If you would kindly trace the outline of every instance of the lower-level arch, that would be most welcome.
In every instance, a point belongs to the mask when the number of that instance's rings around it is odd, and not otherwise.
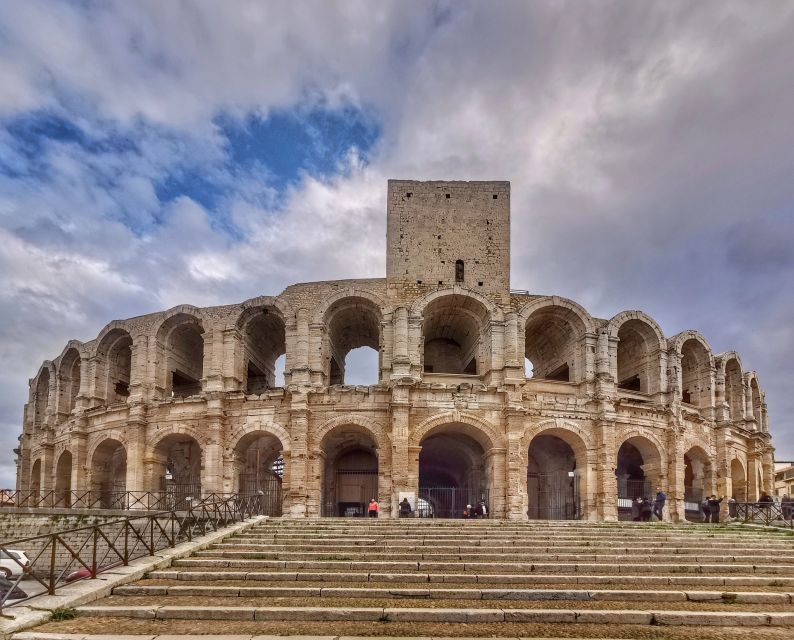
[[[41,483],[42,463],[40,458],[36,458],[31,467],[30,481],[29,485],[33,504],[37,501],[41,491]]]
[[[265,430],[248,431],[239,439],[233,448],[230,463],[230,468],[235,492],[242,496],[253,497],[258,496],[262,503],[262,514],[279,517],[282,513],[282,484],[285,472],[285,459],[283,453],[282,441],[274,434]]]
[[[72,453],[68,450],[64,450],[60,455],[56,464],[55,483],[55,506],[71,507],[72,501]]]
[[[747,486],[747,476],[744,463],[738,458],[733,458],[730,463],[731,483],[731,497],[737,502],[746,502],[748,493]]]
[[[418,517],[460,518],[482,505],[489,514],[492,506],[490,493],[493,482],[493,458],[490,438],[469,424],[461,423],[438,424],[426,433],[420,444],[418,463],[419,496],[417,513]]]
[[[376,436],[366,427],[356,424],[336,425],[324,433],[320,442],[319,453],[321,465],[320,474],[321,515],[336,517],[366,517],[370,500],[386,503],[389,498],[388,494],[381,498],[379,449],[377,445]]]
[[[693,521],[702,521],[701,503],[713,493],[713,470],[711,461],[705,450],[698,446],[693,446],[684,453],[684,506],[686,519]]]
[[[615,472],[617,485],[618,511],[620,519],[631,519],[637,517],[632,511],[632,501],[642,498],[650,501],[654,498],[657,486],[662,486],[664,460],[660,446],[648,437],[641,435],[631,435],[622,440],[618,447],[617,456],[617,464]]]
[[[108,438],[100,442],[94,449],[90,461],[90,486],[92,494],[91,502],[103,508],[123,508],[126,504],[127,451],[124,445],[117,440]]]

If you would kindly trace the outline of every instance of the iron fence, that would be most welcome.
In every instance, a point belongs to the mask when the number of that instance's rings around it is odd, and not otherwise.
[[[736,519],[746,523],[762,524],[768,526],[780,526],[794,529],[794,502],[738,502],[729,504],[729,513],[734,510]]]
[[[476,507],[480,501],[484,502],[490,511],[489,489],[479,489],[452,487],[419,487],[418,500],[416,516],[422,518],[462,518],[467,506]]]
[[[52,595],[66,583],[88,578],[96,578],[98,574],[121,565],[125,566],[135,559],[153,555],[162,550],[256,515],[262,514],[263,504],[261,496],[234,496],[221,500],[203,501],[184,511],[166,511],[122,518],[108,522],[0,543],[0,551],[5,559],[10,559],[20,567],[19,576],[10,580],[11,586],[0,598],[0,614],[24,576],[32,579],[45,588],[47,594]],[[23,550],[28,556],[29,564],[23,565],[11,551]],[[26,597],[13,602],[17,604],[31,599]]]
[[[579,495],[580,477],[578,472],[558,471],[549,473],[529,473],[527,479],[529,507],[527,515],[529,519],[562,520],[573,520],[581,518],[580,493]]]

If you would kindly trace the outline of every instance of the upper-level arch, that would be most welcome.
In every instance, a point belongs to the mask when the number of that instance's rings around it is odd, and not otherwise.
[[[682,401],[701,409],[713,407],[713,380],[714,360],[711,347],[698,331],[689,330],[680,333],[669,340],[669,351],[680,358],[680,392]]]
[[[574,382],[584,379],[585,357],[582,339],[585,335],[594,333],[594,322],[586,310],[573,301],[554,296],[537,299],[527,304],[518,314],[523,329],[525,358],[532,362],[534,378]]]
[[[277,363],[280,357],[286,353],[286,323],[282,309],[274,304],[272,298],[271,301],[247,305],[241,311],[235,323],[242,338],[242,365],[243,387],[246,393],[258,395],[269,389],[276,387]]]
[[[743,373],[741,361],[738,355],[734,350],[720,355],[715,359],[716,370],[724,377],[724,394],[725,402],[728,408],[728,419],[735,421],[744,419],[745,407],[745,401],[743,387]]]
[[[48,360],[43,363],[31,384],[31,388],[33,391],[32,403],[33,401],[33,425],[34,429],[42,427],[45,423],[46,416],[51,403],[52,388],[56,379],[56,370],[53,362]]]
[[[57,413],[68,416],[75,408],[81,384],[81,365],[84,349],[82,342],[71,340],[58,359],[57,390]]]
[[[367,347],[376,351],[378,376],[382,366],[383,342],[381,327],[385,311],[382,301],[372,293],[359,289],[349,288],[326,299],[315,314],[314,320],[315,324],[322,324],[326,330],[322,346],[324,370],[330,385],[343,384],[345,380],[345,369],[346,359],[351,350]]]
[[[762,414],[763,410],[763,395],[758,380],[756,372],[753,371],[746,374],[747,385],[749,390],[750,406],[747,411],[747,417],[755,420],[757,430],[761,431],[763,428]]]
[[[95,349],[95,356],[94,379],[95,391],[94,395],[108,405],[125,402],[130,394],[130,389],[132,370],[132,354],[133,340],[129,332],[122,325],[113,327],[102,333],[97,341]]]
[[[666,341],[658,324],[648,315],[636,310],[620,312],[609,321],[607,328],[610,337],[618,339],[615,368],[616,381],[619,388],[651,394],[661,391],[664,387],[663,382],[662,355],[666,350]]]
[[[189,305],[182,305],[167,312],[158,324],[153,327],[153,333],[156,338],[158,369],[158,385],[163,389],[166,396],[186,397],[200,393],[202,389],[204,350],[204,342],[203,335],[205,331],[203,316],[199,310]]]
[[[423,319],[422,328],[424,341],[423,366],[425,373],[441,373],[483,375],[489,366],[488,358],[490,341],[487,334],[489,321],[501,319],[501,311],[480,295],[457,286],[425,296],[412,307],[412,314],[421,313]]]

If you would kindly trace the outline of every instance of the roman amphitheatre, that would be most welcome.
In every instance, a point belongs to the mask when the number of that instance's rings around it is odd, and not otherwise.
[[[733,351],[716,354],[696,329],[669,336],[641,310],[620,311],[608,319],[596,318],[573,300],[510,289],[510,184],[506,182],[427,182],[390,180],[387,198],[387,272],[385,278],[302,283],[237,304],[200,308],[186,304],[164,311],[109,323],[92,341],[71,341],[31,379],[17,459],[17,490],[52,496],[62,507],[85,495],[102,507],[126,507],[142,496],[166,496],[175,507],[213,493],[265,495],[270,513],[292,518],[362,515],[371,497],[380,501],[381,517],[397,517],[397,502],[407,496],[419,517],[459,517],[466,504],[486,503],[495,518],[613,520],[626,518],[632,499],[663,488],[669,498],[664,518],[679,521],[696,516],[700,499],[712,493],[751,502],[773,487],[773,459],[764,394],[757,377]],[[367,386],[346,384],[346,358],[362,346],[377,351],[377,379]]]

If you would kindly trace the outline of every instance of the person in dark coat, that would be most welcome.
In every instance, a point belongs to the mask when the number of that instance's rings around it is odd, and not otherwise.
[[[642,498],[638,497],[632,501],[632,505],[631,507],[632,511],[631,513],[633,521],[640,521],[641,515]]]
[[[412,508],[406,496],[399,504],[399,517],[403,518],[406,517],[410,517],[412,514]]]
[[[786,494],[781,499],[781,509],[784,520],[791,520],[794,513],[794,500]]]
[[[666,494],[662,491],[661,487],[657,487],[657,492],[654,503],[653,514],[657,517],[659,521],[663,521],[663,511],[666,501]]]
[[[640,507],[641,521],[645,522],[649,522],[651,519],[653,510],[653,506],[651,500],[647,497],[643,497]]]
[[[707,502],[710,515],[710,523],[719,523],[720,506],[723,499],[722,497],[718,499],[715,495],[711,495]]]

